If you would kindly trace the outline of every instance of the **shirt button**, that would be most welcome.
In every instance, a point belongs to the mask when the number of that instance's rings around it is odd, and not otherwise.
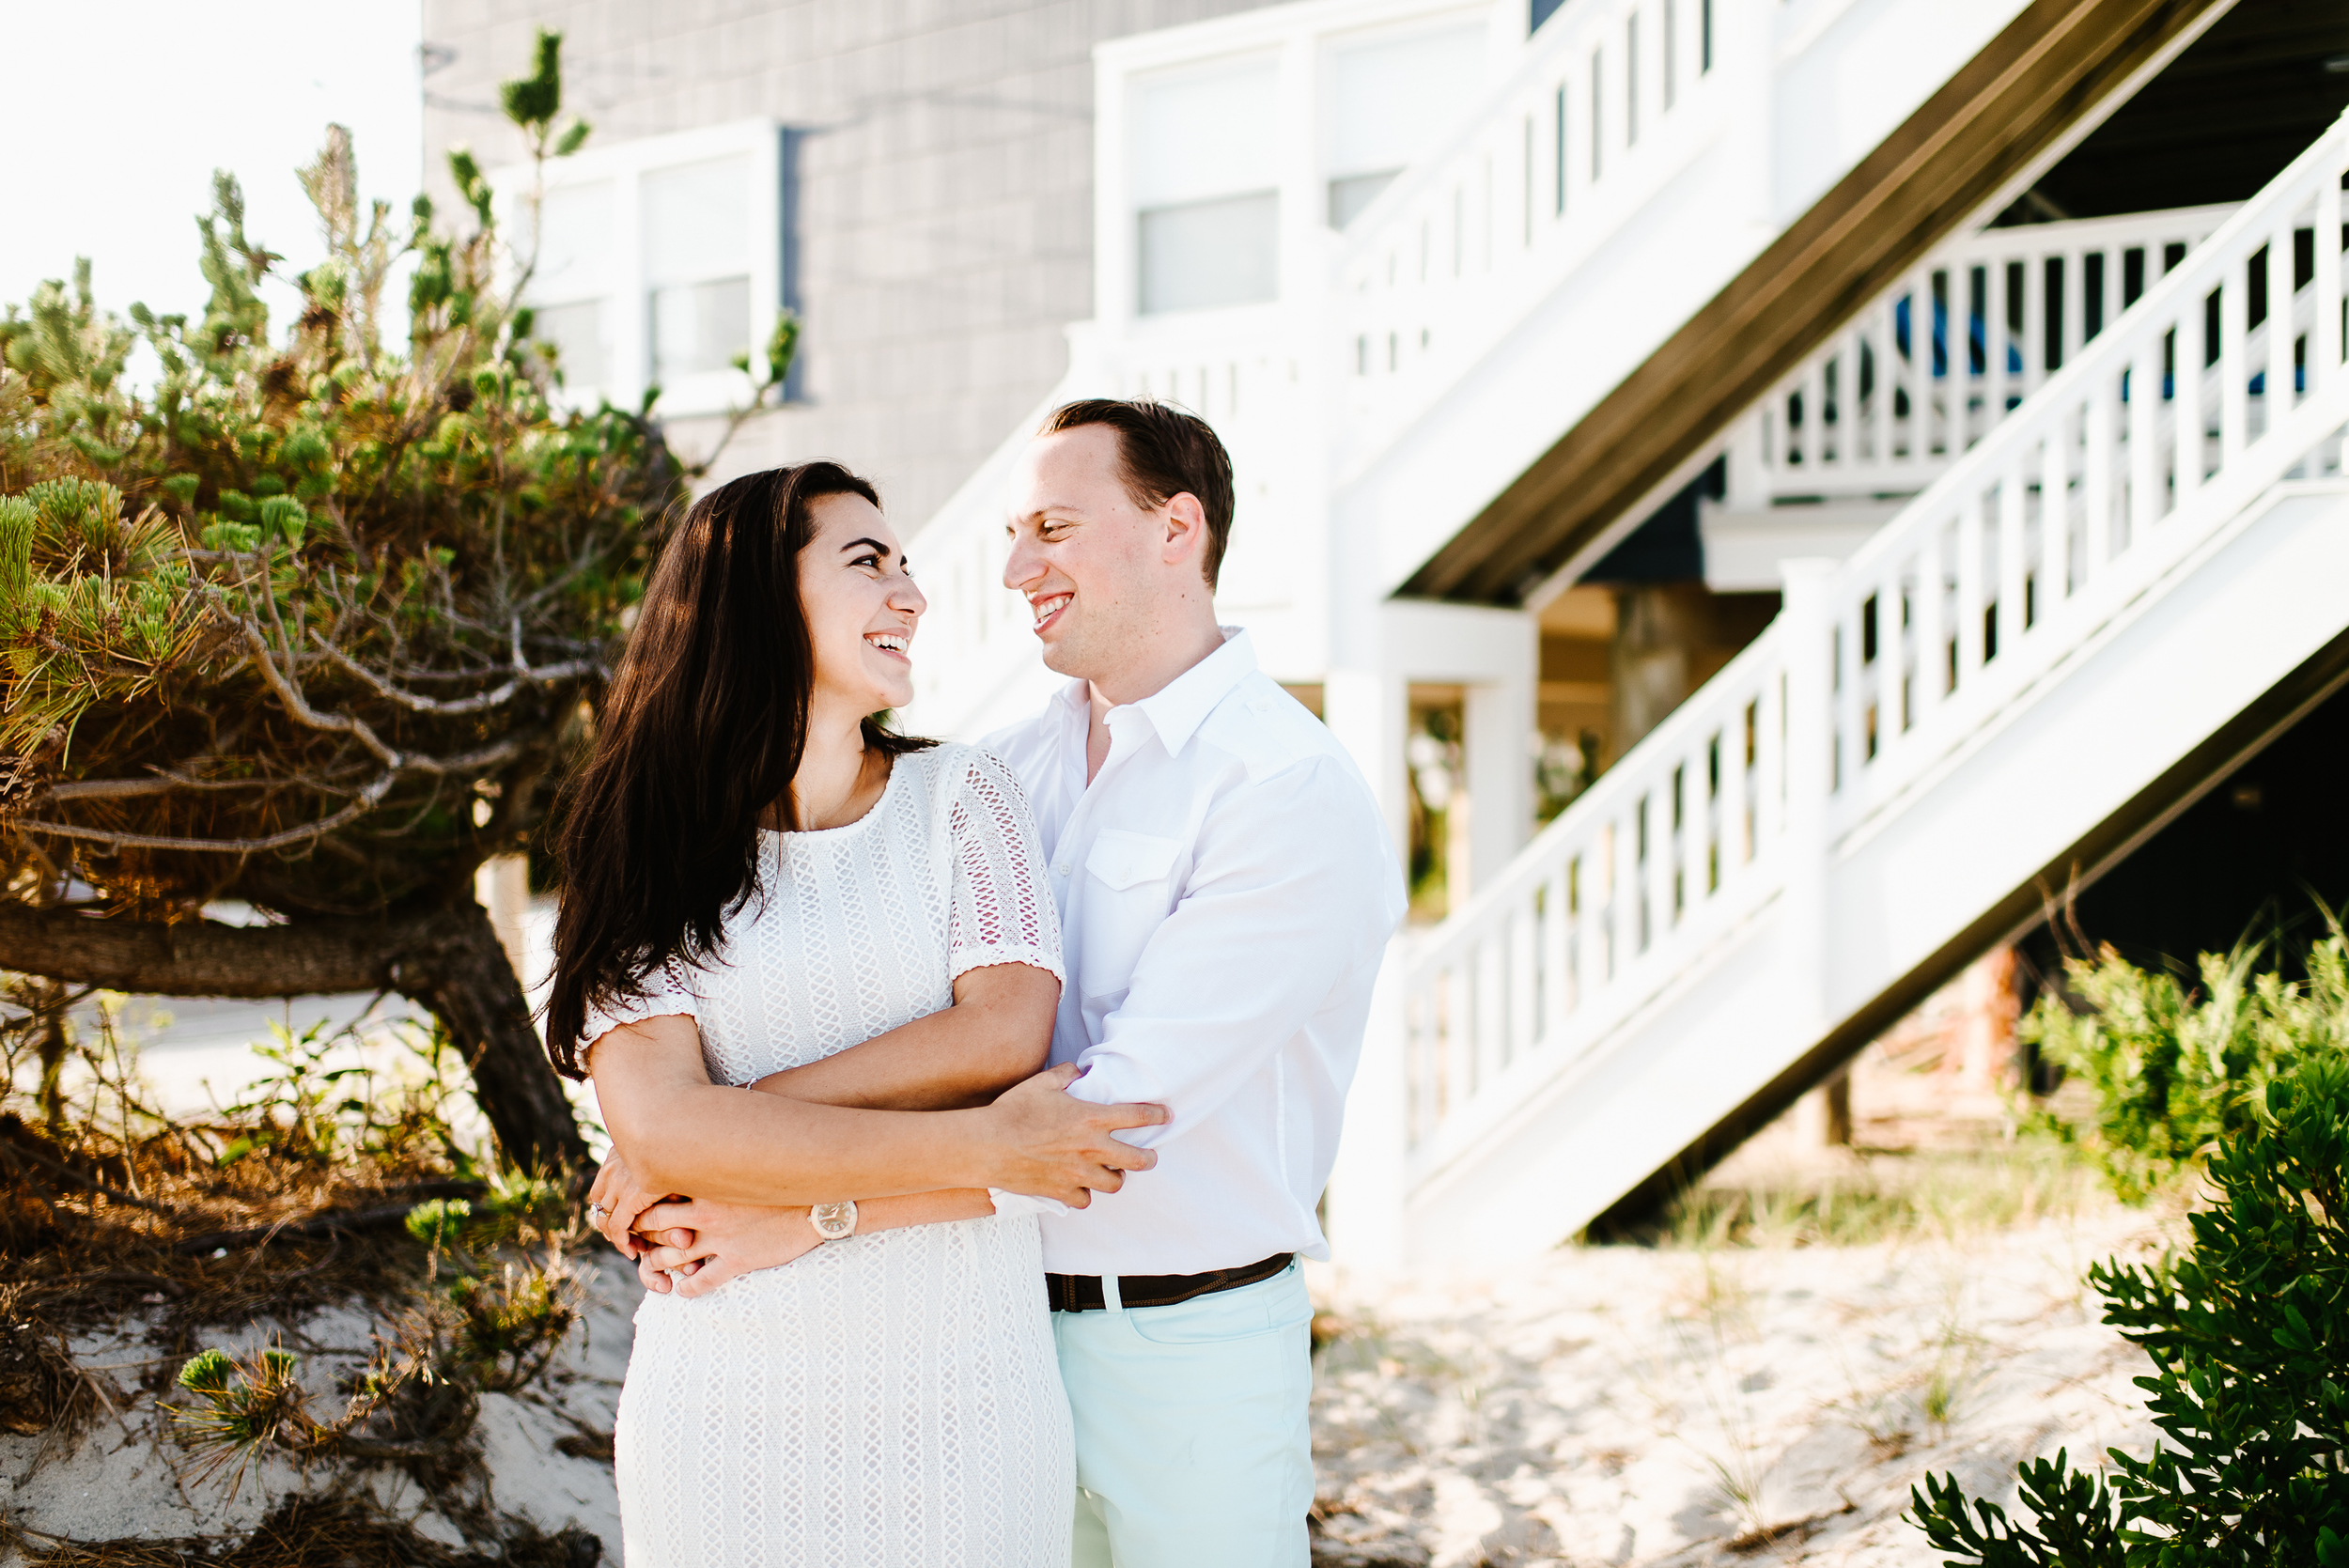
[[[1055,873],[1065,877],[1070,874],[1071,866],[1069,862],[1064,862],[1055,866]]]

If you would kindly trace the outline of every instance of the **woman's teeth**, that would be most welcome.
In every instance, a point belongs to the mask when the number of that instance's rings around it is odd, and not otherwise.
[[[873,646],[903,655],[910,649],[910,636],[892,634],[868,634],[865,640]]]

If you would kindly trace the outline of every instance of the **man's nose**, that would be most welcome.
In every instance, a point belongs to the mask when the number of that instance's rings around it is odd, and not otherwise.
[[[1042,559],[1029,536],[1016,533],[1012,536],[1011,547],[1003,576],[1003,585],[1016,591],[1037,577],[1043,569]]]

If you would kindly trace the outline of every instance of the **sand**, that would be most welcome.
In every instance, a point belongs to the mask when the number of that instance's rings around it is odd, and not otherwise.
[[[2154,1436],[2133,1379],[2150,1370],[2142,1354],[2099,1322],[2099,1298],[2083,1281],[2091,1262],[2159,1245],[2162,1232],[2146,1215],[2107,1207],[2083,1217],[1958,1239],[1843,1248],[1672,1251],[1620,1247],[1562,1250],[1532,1266],[1450,1287],[1365,1293],[1329,1281],[1330,1308],[1348,1329],[1323,1353],[1314,1406],[1319,1513],[1315,1561],[1319,1565],[1683,1564],[1782,1561],[1846,1565],[1937,1564],[1942,1560],[1900,1514],[1924,1474],[1954,1471],[1973,1492],[2012,1507],[2016,1462],[2061,1449],[2097,1466],[2111,1446],[2144,1452]]]
[[[463,1540],[439,1498],[422,1494],[406,1477],[385,1469],[307,1474],[284,1456],[271,1455],[253,1466],[232,1494],[224,1476],[202,1480],[153,1399],[136,1389],[140,1379],[158,1364],[176,1372],[179,1357],[159,1358],[141,1318],[126,1318],[103,1334],[80,1337],[71,1347],[83,1367],[105,1369],[129,1398],[112,1417],[102,1416],[69,1452],[40,1436],[0,1436],[0,1503],[25,1530],[84,1541],[242,1532],[288,1496],[319,1491],[334,1479],[355,1479],[397,1516],[411,1519],[422,1533],[454,1546]],[[609,1461],[563,1453],[556,1445],[567,1436],[611,1432],[641,1293],[632,1268],[608,1250],[582,1262],[585,1322],[549,1374],[524,1394],[483,1393],[474,1432],[482,1461],[475,1479],[492,1510],[552,1533],[573,1527],[600,1538],[606,1563],[620,1560],[617,1509]],[[314,1413],[326,1417],[344,1408],[338,1384],[367,1358],[372,1321],[363,1310],[346,1307],[286,1324],[261,1323],[205,1342],[241,1358],[274,1340],[303,1357],[299,1373]],[[15,1560],[0,1548],[0,1564]]]

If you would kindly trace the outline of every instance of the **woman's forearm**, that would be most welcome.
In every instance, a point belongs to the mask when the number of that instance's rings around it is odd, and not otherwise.
[[[958,1006],[932,1014],[811,1063],[768,1075],[749,1086],[756,1090],[816,1104],[872,1110],[945,1110],[987,1104],[998,1092],[1040,1068],[1045,1051],[994,1051],[970,1039],[969,1018]]]
[[[1023,964],[1003,964],[970,970],[954,982],[955,1003],[814,1063],[763,1077],[752,1087],[813,1103],[874,1110],[939,1110],[985,1105],[1011,1085],[1042,1069],[1048,1058],[1060,985],[1050,972]]]

